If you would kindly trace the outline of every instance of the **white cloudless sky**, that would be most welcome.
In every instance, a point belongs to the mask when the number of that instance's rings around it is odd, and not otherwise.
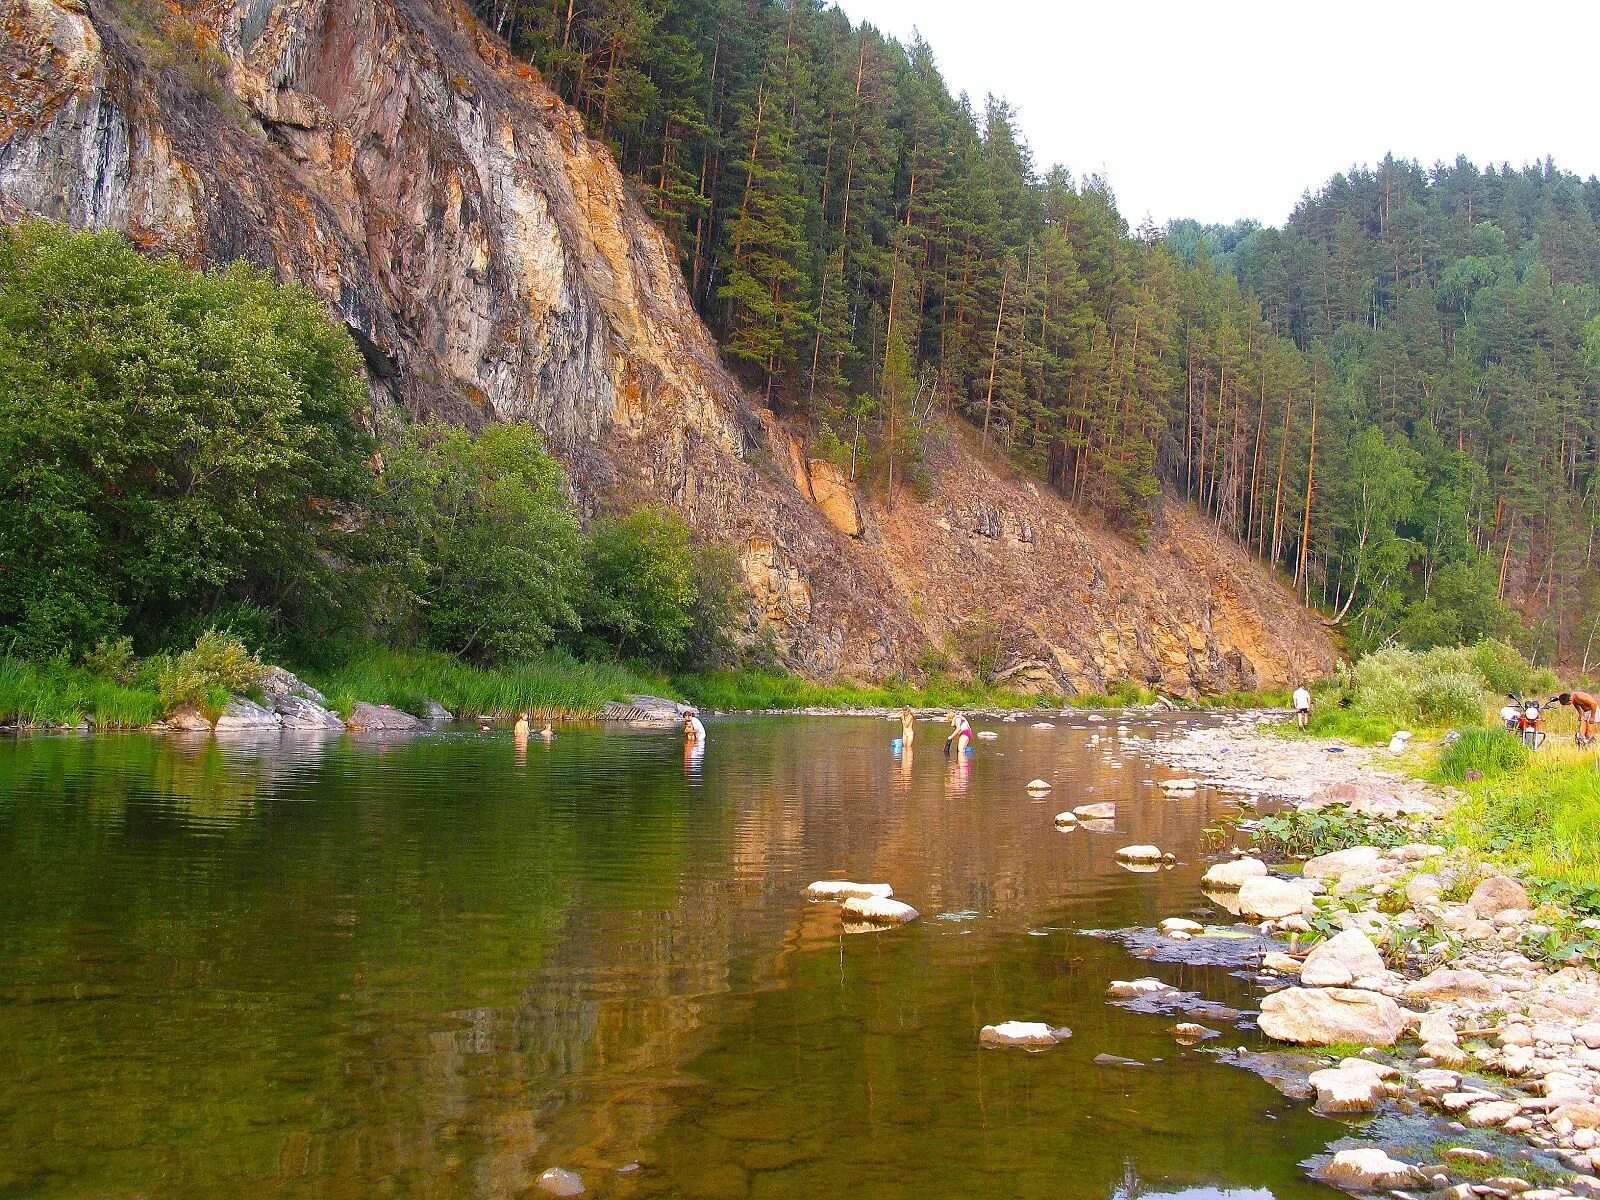
[[[951,92],[967,91],[978,111],[990,91],[1019,107],[1021,128],[1041,169],[1058,162],[1078,175],[1106,173],[1129,224],[1185,217],[1220,223],[1246,217],[1281,225],[1305,190],[1354,165],[1377,163],[1387,151],[1429,165],[1464,154],[1477,164],[1555,159],[1558,166],[1586,177],[1600,172],[1600,1],[1515,0],[1491,5],[1463,0],[1332,0],[1120,0],[838,0],[850,17],[906,41],[915,26],[932,47]]]

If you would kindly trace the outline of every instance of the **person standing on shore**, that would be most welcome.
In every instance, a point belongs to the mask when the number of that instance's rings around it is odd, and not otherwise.
[[[901,715],[902,731],[902,748],[908,750],[912,747],[915,735],[914,722],[914,715],[911,707],[903,707]]]
[[[1578,745],[1593,745],[1595,740],[1597,720],[1600,720],[1600,699],[1589,693],[1581,691],[1567,692],[1555,697],[1558,703],[1571,706],[1576,710],[1579,722]]]
[[[1310,691],[1302,684],[1294,690],[1292,700],[1297,726],[1303,730],[1308,727],[1312,708],[1312,699]]]

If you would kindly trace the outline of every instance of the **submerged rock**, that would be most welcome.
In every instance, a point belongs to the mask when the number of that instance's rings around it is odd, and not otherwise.
[[[559,1197],[576,1197],[584,1194],[586,1189],[580,1176],[575,1172],[561,1168],[549,1168],[540,1175],[536,1181],[536,1186],[546,1194]]]
[[[1137,980],[1129,981],[1114,980],[1108,987],[1106,994],[1111,999],[1132,999],[1160,993],[1178,991],[1174,986],[1154,978],[1142,978]]]
[[[1295,987],[1274,993],[1264,998],[1258,1023],[1262,1032],[1275,1040],[1312,1045],[1342,1043],[1377,1046],[1392,1046],[1406,1026],[1406,1015],[1393,1000],[1379,993],[1349,989],[1330,989]]]

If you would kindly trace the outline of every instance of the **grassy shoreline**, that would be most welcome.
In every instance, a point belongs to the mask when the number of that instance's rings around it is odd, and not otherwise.
[[[559,720],[597,717],[607,702],[639,694],[657,695],[717,711],[876,710],[908,706],[919,709],[1058,710],[1062,708],[1122,708],[1153,703],[1157,694],[1127,683],[1101,693],[1072,696],[1025,693],[984,683],[935,677],[920,684],[821,683],[788,674],[750,669],[668,674],[646,667],[580,659],[557,650],[506,668],[483,668],[437,652],[373,648],[335,667],[286,667],[324,694],[331,709],[346,718],[357,701],[385,704],[421,716],[432,701],[465,718],[504,719],[522,711]],[[0,725],[42,728],[74,727],[86,723],[101,729],[137,729],[155,724],[176,708],[147,677],[118,682],[62,660],[37,663],[0,654]],[[1184,707],[1221,708],[1279,707],[1287,701],[1284,695],[1269,692],[1203,697]],[[227,700],[220,692],[197,708],[213,719]]]

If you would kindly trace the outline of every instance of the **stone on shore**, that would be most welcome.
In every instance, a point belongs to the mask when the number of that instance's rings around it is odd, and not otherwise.
[[[215,731],[219,734],[272,731],[282,728],[282,720],[277,714],[247,699],[236,697],[230,700],[215,724]]]
[[[307,697],[298,695],[286,695],[274,701],[274,711],[281,719],[283,728],[287,730],[323,730],[331,732],[344,730],[344,724],[338,717],[320,704]]]
[[[1258,858],[1246,856],[1234,860],[1213,864],[1202,876],[1201,884],[1204,889],[1217,891],[1238,890],[1247,880],[1266,876],[1268,872],[1266,865]]]
[[[846,898],[841,908],[845,919],[876,925],[898,925],[907,923],[918,918],[920,914],[912,906],[896,900],[873,896]]]
[[[1479,883],[1467,901],[1468,907],[1481,919],[1489,920],[1507,910],[1527,911],[1535,907],[1524,887],[1514,879],[1502,876],[1494,876],[1486,879]]]
[[[1311,858],[1305,862],[1302,873],[1305,878],[1333,882],[1347,874],[1368,872],[1382,860],[1382,852],[1378,848],[1369,846],[1357,846]]]
[[[1392,1158],[1379,1147],[1340,1150],[1316,1174],[1321,1179],[1335,1186],[1353,1190],[1367,1190],[1411,1187],[1424,1183],[1424,1177],[1417,1167]]]
[[[1072,811],[1081,820],[1089,821],[1094,820],[1111,820],[1115,818],[1116,812],[1116,806],[1114,802],[1100,802],[1076,807]]]
[[[1378,1108],[1388,1092],[1383,1081],[1375,1070],[1341,1066],[1311,1072],[1308,1081],[1317,1093],[1316,1108],[1323,1113],[1343,1113],[1372,1111]]]
[[[159,727],[167,731],[184,732],[211,732],[212,722],[197,710],[189,706],[180,706],[159,723]]]
[[[815,881],[805,889],[808,898],[814,900],[831,900],[835,901],[853,898],[875,898],[888,899],[893,897],[893,889],[891,885],[879,883],[869,884],[837,880]]]
[[[1462,1119],[1468,1126],[1483,1127],[1490,1127],[1502,1125],[1517,1115],[1519,1110],[1517,1103],[1513,1101],[1492,1100],[1476,1103],[1467,1109]]]
[[[1303,965],[1302,961],[1280,951],[1270,951],[1264,955],[1261,964],[1262,968],[1281,974],[1299,975]]]
[[[1380,954],[1366,934],[1354,929],[1344,931],[1318,944],[1305,959],[1300,972],[1302,984],[1313,987],[1345,987],[1358,979],[1383,975],[1385,968]]]
[[[1404,992],[1408,999],[1431,1001],[1470,1000],[1487,1000],[1499,995],[1498,989],[1482,972],[1472,969],[1439,968],[1428,975],[1409,984]]]
[[[985,1026],[980,1030],[979,1039],[982,1045],[1033,1048],[1046,1048],[1072,1035],[1070,1030],[1053,1028],[1043,1023],[1035,1022],[1007,1021],[1000,1024]]]
[[[427,728],[425,723],[410,714],[387,705],[378,705],[363,701],[354,705],[346,726],[353,731],[378,733],[423,731]]]
[[[1257,919],[1273,919],[1314,911],[1312,893],[1304,885],[1270,876],[1260,876],[1244,880],[1239,889],[1240,915]]]
[[[1222,1036],[1220,1032],[1192,1022],[1181,1022],[1172,1026],[1169,1031],[1176,1041],[1183,1045],[1192,1045],[1207,1039]]]
[[[1416,1072],[1411,1079],[1412,1084],[1420,1091],[1428,1096],[1439,1096],[1453,1091],[1460,1087],[1461,1077],[1456,1071],[1435,1068],[1426,1068]]]
[[[1379,993],[1358,990],[1293,987],[1268,995],[1262,1002],[1258,1024],[1263,1033],[1276,1040],[1310,1045],[1344,1043],[1374,1046],[1392,1046],[1406,1027],[1406,1015],[1393,1000]]]
[[[1162,852],[1155,845],[1141,844],[1119,848],[1114,854],[1117,859],[1128,862],[1144,863],[1159,862],[1162,857]]]

